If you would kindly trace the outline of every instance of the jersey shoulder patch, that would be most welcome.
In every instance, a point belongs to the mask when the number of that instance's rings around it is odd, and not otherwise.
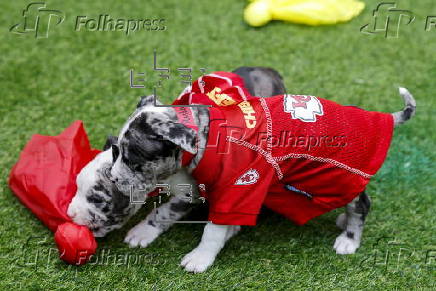
[[[249,170],[239,177],[235,183],[235,185],[248,185],[255,184],[258,180],[260,176],[257,170],[253,169],[249,169]]]
[[[303,95],[294,95],[286,94],[283,99],[284,111],[285,112],[291,113],[291,119],[298,119],[304,122],[316,122],[316,117],[324,115],[323,107],[321,103],[317,98],[313,96]]]

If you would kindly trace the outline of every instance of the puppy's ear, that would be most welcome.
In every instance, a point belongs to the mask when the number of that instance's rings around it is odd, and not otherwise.
[[[139,103],[138,101],[137,108],[139,108],[145,106],[151,106],[158,105],[162,105],[162,103],[158,100],[157,99],[154,95],[149,95],[147,96],[143,96],[141,97]]]
[[[112,145],[117,144],[118,140],[118,137],[114,136],[108,136],[106,142],[103,147],[104,152],[105,151],[109,149]]]
[[[167,140],[179,146],[184,150],[193,154],[197,153],[197,133],[192,129],[180,123],[169,120],[168,121],[162,122],[152,125],[154,132],[158,134],[163,137],[163,139]]]

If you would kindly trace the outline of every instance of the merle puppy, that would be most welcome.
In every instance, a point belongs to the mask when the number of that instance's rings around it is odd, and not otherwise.
[[[119,155],[118,148],[114,147],[114,153],[111,146],[117,143],[117,137],[110,136],[107,141],[102,151],[96,158],[83,168],[77,177],[76,182],[78,187],[77,192],[69,206],[67,214],[77,223],[88,226],[93,232],[96,237],[102,237],[112,230],[121,228],[133,214],[135,214],[141,205],[130,201],[143,201],[145,194],[153,188],[142,187],[140,191],[132,191],[127,187],[117,187],[110,181],[110,170],[113,164],[113,160]],[[185,203],[184,196],[189,195],[182,189],[178,189],[178,180],[195,184],[188,174],[183,174],[183,170],[172,177],[172,181],[161,180],[166,174],[156,177],[155,173],[167,171],[172,174],[177,168],[172,158],[167,158],[166,163],[153,164],[153,167],[144,167],[145,169],[136,182],[141,182],[151,181],[171,184],[172,193],[176,195],[171,198],[169,202],[162,205],[157,214],[154,209],[143,224],[139,225],[136,229],[144,228],[148,229],[147,235],[142,239],[132,236],[133,231],[127,235],[126,240],[131,246],[140,246],[144,247],[172,224],[152,222],[156,219],[158,221],[170,217],[175,220],[179,219],[187,213],[191,207]],[[273,69],[261,67],[240,67],[233,72],[242,77],[251,95],[266,97],[285,93],[285,88],[280,74]],[[162,155],[166,147],[172,147],[172,143],[168,141],[157,141],[158,136],[151,133],[148,138],[143,140],[143,146],[148,148],[146,154],[149,159],[154,154]],[[138,113],[147,101],[143,99],[138,105]],[[128,127],[134,128],[139,121],[137,120]],[[175,154],[173,149],[168,152],[168,157]],[[134,121],[135,113],[129,120]],[[137,166],[137,170],[143,167]],[[154,167],[160,168],[155,170]]]
[[[194,183],[190,174],[200,162],[203,156],[208,137],[209,123],[209,110],[205,108],[192,108],[193,113],[198,132],[180,123],[174,108],[153,106],[153,96],[149,96],[142,99],[137,109],[124,126],[118,138],[118,144],[112,147],[114,163],[111,169],[111,178],[119,189],[131,185],[146,185],[146,192],[152,191],[155,187],[155,181],[166,181],[171,185]],[[169,227],[171,223],[161,223],[162,220],[175,220],[180,218],[192,208],[192,204],[183,198],[187,194],[182,192],[158,209],[158,213],[151,213],[146,219],[130,230],[125,240],[132,247],[138,246],[145,247]],[[204,271],[213,264],[215,258],[227,241],[240,230],[240,225],[226,225],[207,223],[200,244],[183,258],[181,264],[187,271],[198,273]],[[337,238],[334,244],[334,248],[338,254],[353,254],[360,245],[364,222],[370,207],[370,199],[364,191],[346,206],[345,213],[339,215],[336,221],[337,226],[344,231]],[[406,107],[401,111],[392,114],[394,126],[401,124],[411,118],[415,112],[416,104],[411,94],[406,89],[401,88],[400,93],[404,100]],[[182,167],[182,155],[184,151],[194,155],[192,161],[186,166]],[[300,96],[300,100],[311,100],[306,96]],[[317,114],[323,114],[321,109]],[[194,190],[193,195],[199,195]],[[291,112],[295,116],[297,112]]]

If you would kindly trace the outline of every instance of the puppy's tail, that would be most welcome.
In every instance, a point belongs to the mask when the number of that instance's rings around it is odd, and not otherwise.
[[[398,112],[392,113],[394,120],[394,126],[397,126],[402,124],[414,116],[416,109],[416,102],[414,98],[409,91],[405,88],[400,87],[399,90],[400,95],[401,95],[404,100],[405,104],[405,106],[403,110]]]

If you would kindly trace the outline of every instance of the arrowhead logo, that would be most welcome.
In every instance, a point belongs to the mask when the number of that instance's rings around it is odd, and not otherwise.
[[[254,184],[258,181],[259,177],[259,173],[254,169],[250,169],[238,178],[235,184],[236,185],[249,185]]]
[[[316,122],[317,118],[315,117],[324,115],[322,103],[314,96],[300,95],[290,95],[288,94],[284,96],[283,104],[284,106],[284,112],[291,113],[291,119],[298,119],[304,122]]]

